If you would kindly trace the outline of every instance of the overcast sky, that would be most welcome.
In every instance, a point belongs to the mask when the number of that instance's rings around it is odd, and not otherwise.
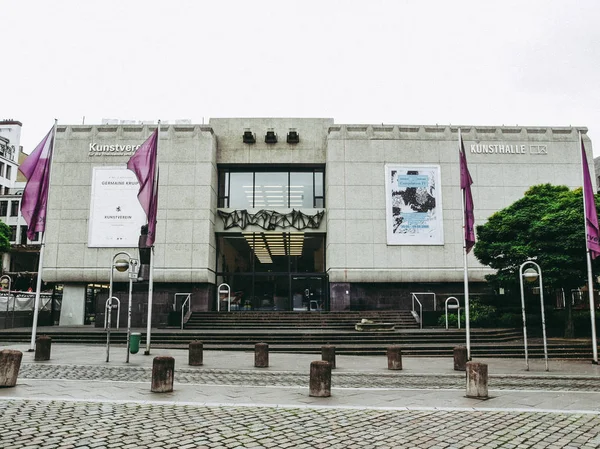
[[[90,1],[42,0],[28,1],[0,0],[0,24],[3,36],[0,105],[0,118],[11,118],[23,122],[21,143],[29,154],[57,119],[63,124],[100,123],[104,117],[125,120],[190,119],[197,124],[215,117],[330,117],[342,123],[587,126],[592,140],[600,138],[600,2],[596,0],[408,1],[247,0],[231,1],[138,1],[118,0]],[[600,140],[593,151],[600,156]]]

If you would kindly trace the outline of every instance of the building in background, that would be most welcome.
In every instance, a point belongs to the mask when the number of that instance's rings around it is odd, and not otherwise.
[[[13,283],[13,290],[26,290],[35,285],[35,278],[38,267],[38,258],[40,247],[39,237],[33,241],[27,240],[26,229],[26,224],[21,215],[20,210],[21,197],[26,180],[18,170],[21,162],[28,156],[23,152],[20,142],[22,123],[11,119],[0,121],[0,219],[10,227],[11,231],[10,241],[11,245],[11,251],[2,255],[2,273],[11,276]]]
[[[453,297],[463,292],[461,197],[459,182],[458,131],[457,126],[399,125],[340,125],[328,118],[226,118],[211,120],[206,126],[183,123],[161,125],[158,155],[160,172],[157,235],[155,244],[153,324],[164,325],[177,308],[177,294],[190,294],[193,311],[229,307],[216,288],[223,283],[231,287],[231,310],[274,311],[409,309],[413,292],[430,292]],[[137,199],[137,178],[125,165],[138,146],[150,135],[157,125],[108,122],[102,125],[58,125],[50,190],[43,281],[64,287],[60,324],[82,324],[93,317],[102,323],[112,257],[121,250],[138,258],[138,240],[145,217]],[[530,186],[542,183],[564,184],[574,189],[582,184],[577,131],[583,131],[587,152],[593,154],[586,128],[540,127],[464,126],[462,131],[472,177],[476,224],[520,198]],[[146,324],[148,282],[135,283],[132,308],[134,327]],[[469,254],[469,276],[473,293],[486,291],[485,275],[492,272]],[[115,295],[127,301],[127,276],[115,272]]]

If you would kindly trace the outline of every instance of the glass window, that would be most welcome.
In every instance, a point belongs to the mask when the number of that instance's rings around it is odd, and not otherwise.
[[[253,173],[237,173],[230,173],[229,186],[229,195],[228,207],[236,209],[247,209],[253,207]]]
[[[229,172],[219,172],[218,187],[219,191],[218,196],[218,207],[228,207],[229,201]]]
[[[255,175],[255,185],[254,208],[267,209],[288,208],[288,172],[257,172]]]
[[[324,207],[324,170],[320,168],[301,168],[294,170],[259,169],[252,171],[241,171],[226,168],[219,171],[218,198],[218,207],[237,209],[246,209],[250,208],[263,209],[285,209],[289,208],[300,209]]]
[[[10,216],[13,217],[18,216],[19,205],[19,201],[18,200],[14,200],[12,201],[11,202],[11,207]]]
[[[8,201],[0,201],[0,216],[6,217],[7,216],[8,206]]]
[[[13,168],[9,165],[7,165],[6,168],[6,178],[10,180],[11,178],[11,168]]]
[[[5,168],[5,164],[2,162],[0,162],[0,176],[4,177],[5,171],[4,166]]]
[[[300,172],[291,172],[290,175],[289,202],[289,207],[294,209],[305,208],[313,208],[313,172],[308,172],[304,173]]]
[[[20,229],[20,243],[24,245],[27,244],[27,226],[21,226]]]
[[[15,226],[9,226],[11,234],[10,238],[10,242],[16,242],[17,232],[17,227]]]
[[[314,206],[312,207],[319,208],[325,208],[324,197],[324,172],[320,171],[315,171],[314,176],[315,193],[314,194]]]

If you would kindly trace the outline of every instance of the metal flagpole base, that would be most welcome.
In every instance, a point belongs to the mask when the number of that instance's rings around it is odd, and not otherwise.
[[[149,350],[145,350],[147,351],[144,351],[144,355],[150,355],[150,351]]]
[[[27,350],[27,352],[35,352],[35,350],[30,348],[30,349]]]

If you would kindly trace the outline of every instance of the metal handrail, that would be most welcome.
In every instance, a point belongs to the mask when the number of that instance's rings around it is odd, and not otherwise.
[[[186,293],[180,292],[176,293],[174,295],[173,311],[177,311],[177,297],[180,296],[184,296],[187,298],[191,296],[191,293],[185,292]]]
[[[412,311],[416,313],[415,308],[415,299],[419,305],[419,309],[420,311],[418,317],[419,315],[419,319],[420,329],[424,328],[423,327],[423,323],[422,308],[422,304],[417,297],[415,293],[412,293]]]
[[[410,294],[415,295],[433,295],[433,311],[436,311],[436,306],[437,300],[436,293],[432,292],[413,292]]]
[[[232,311],[231,310],[231,287],[226,283],[222,283],[218,286],[217,293],[217,311],[220,312],[220,303],[221,301],[220,297],[221,293],[227,293],[228,308],[228,312]],[[220,290],[223,286],[227,289],[225,290]]]
[[[112,311],[112,301],[113,299],[117,301],[117,317],[116,330],[120,329],[119,328],[120,306],[120,299],[114,296],[112,297],[107,299],[105,305],[105,311],[104,330],[107,330],[109,315]],[[109,307],[109,301],[110,303],[110,310]]]
[[[7,281],[6,283],[8,287],[7,296],[6,316],[5,319],[5,330],[8,326],[8,321],[9,309],[10,297],[11,291],[12,279],[10,276],[6,275],[2,275],[0,278],[0,284],[5,286],[5,283],[1,281]],[[13,319],[12,326],[14,329],[14,300],[13,303]]]
[[[458,312],[458,329],[460,329],[460,305],[459,300],[455,297],[451,296],[453,297],[448,297],[445,302],[445,319],[446,329],[448,329],[448,309],[451,308],[456,308]],[[455,300],[456,301],[456,305],[450,305],[447,303],[451,300]]]
[[[190,309],[191,305],[191,294],[188,294],[188,295],[182,305],[181,314],[181,330],[183,330],[184,326],[184,312],[186,304],[188,304],[188,310]]]

